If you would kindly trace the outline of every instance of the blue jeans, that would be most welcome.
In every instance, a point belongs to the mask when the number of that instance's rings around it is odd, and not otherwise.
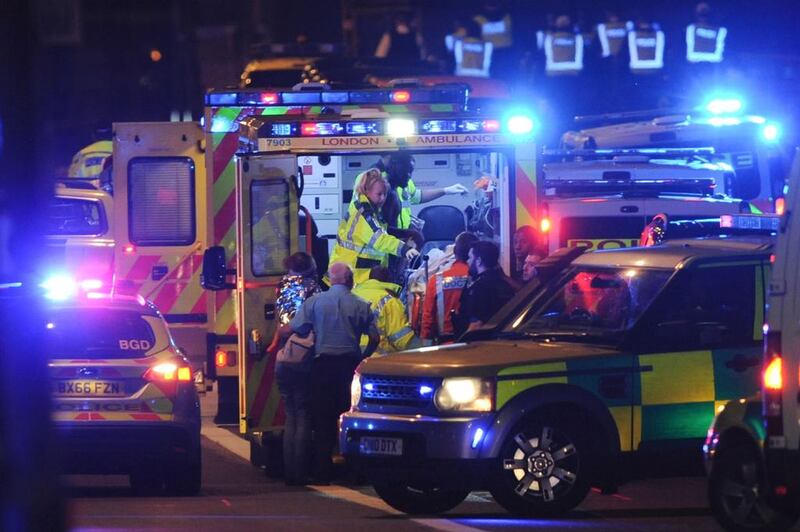
[[[284,404],[285,418],[285,425],[283,437],[283,451],[284,475],[286,482],[295,484],[304,482],[308,475],[308,463],[310,456],[311,434],[311,421],[310,398],[311,389],[310,372],[307,366],[294,364],[278,363],[276,367],[276,378],[281,397]]]

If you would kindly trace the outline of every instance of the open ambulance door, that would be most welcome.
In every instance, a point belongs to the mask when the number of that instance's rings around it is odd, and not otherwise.
[[[237,155],[236,205],[237,263],[236,293],[239,330],[238,341],[239,363],[239,397],[240,431],[254,436],[257,441],[271,432],[277,432],[283,425],[284,415],[276,382],[274,378],[275,357],[266,355],[265,349],[271,342],[277,325],[275,303],[278,284],[284,272],[284,259],[298,250],[298,201],[296,183],[297,164],[295,155],[255,155]]]

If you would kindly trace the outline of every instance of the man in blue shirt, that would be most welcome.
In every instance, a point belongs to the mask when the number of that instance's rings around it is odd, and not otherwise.
[[[312,362],[310,378],[312,394],[312,422],[314,433],[314,453],[317,481],[322,484],[330,482],[332,474],[332,453],[337,437],[337,421],[340,414],[349,409],[350,397],[350,386],[356,366],[378,346],[379,337],[374,317],[369,304],[351,293],[353,285],[353,271],[345,263],[333,263],[328,270],[331,287],[328,291],[317,294],[305,301],[290,324],[291,329],[302,337],[313,330],[315,334],[315,357]],[[363,334],[369,336],[369,342],[363,354],[360,348],[360,339]]]

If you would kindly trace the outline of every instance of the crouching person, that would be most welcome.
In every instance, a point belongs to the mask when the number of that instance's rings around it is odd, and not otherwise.
[[[397,296],[401,287],[389,281],[391,274],[387,268],[378,266],[371,269],[368,280],[360,284],[353,289],[353,294],[369,303],[375,318],[376,327],[380,336],[380,340],[376,353],[383,354],[418,347],[419,343],[412,329],[409,325],[405,306]],[[365,347],[368,339],[362,336],[361,346]]]

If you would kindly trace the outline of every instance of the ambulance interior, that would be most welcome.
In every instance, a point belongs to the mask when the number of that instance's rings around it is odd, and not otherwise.
[[[415,166],[412,176],[417,189],[441,188],[460,183],[470,191],[462,195],[446,195],[429,202],[412,206],[412,214],[423,222],[422,231],[425,240],[424,253],[435,247],[442,249],[453,241],[461,231],[471,231],[482,239],[496,242],[501,250],[501,263],[508,272],[510,243],[500,235],[509,234],[510,221],[508,209],[501,206],[511,204],[506,199],[509,193],[509,155],[501,151],[470,149],[466,150],[408,151],[414,156]],[[318,236],[327,240],[329,253],[333,248],[339,223],[346,214],[353,194],[353,186],[358,175],[376,165],[383,153],[365,153],[317,154],[298,155],[297,163],[305,181],[300,203],[309,210],[318,228]]]

